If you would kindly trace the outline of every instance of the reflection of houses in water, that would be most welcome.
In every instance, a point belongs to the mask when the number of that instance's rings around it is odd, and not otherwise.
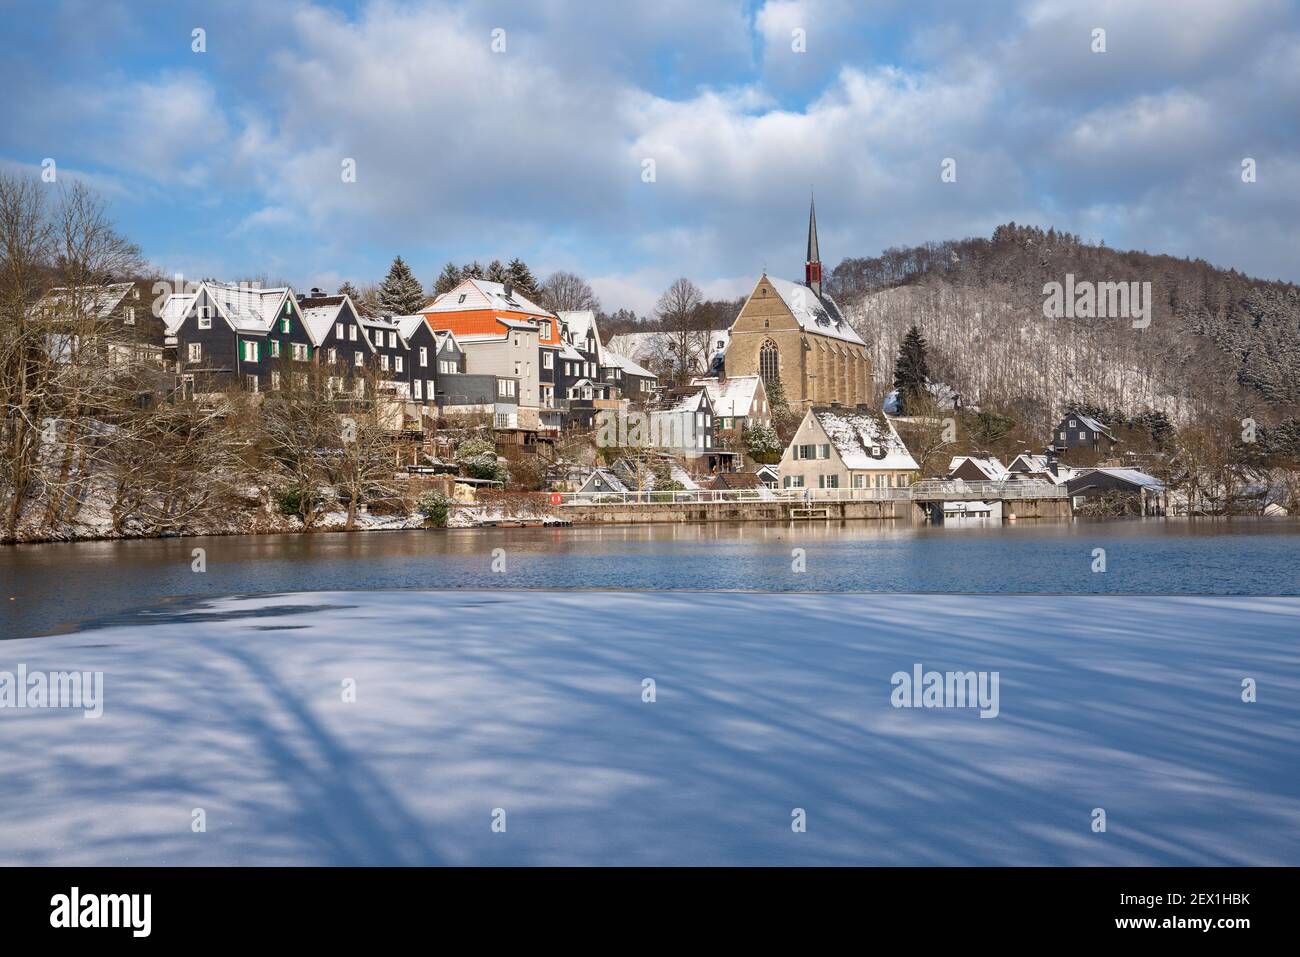
[[[943,503],[944,523],[969,519],[989,519],[1001,521],[1003,509],[1001,501],[948,501]]]

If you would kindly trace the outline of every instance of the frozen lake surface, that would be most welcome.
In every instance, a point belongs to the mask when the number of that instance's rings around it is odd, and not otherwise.
[[[856,594],[594,593],[463,591],[314,592],[196,600],[87,631],[0,643],[0,671],[104,671],[104,715],[91,720],[72,710],[0,710],[0,864],[175,864],[1300,864],[1300,599],[1259,597],[969,596]],[[924,669],[999,672],[999,715],[983,720],[974,709],[895,709],[890,675]],[[1242,679],[1257,681],[1258,702],[1242,702]],[[795,808],[806,811],[807,833],[791,831]],[[656,681],[656,701],[641,700],[645,677]],[[1105,809],[1107,832],[1092,830],[1095,808]],[[206,814],[206,833],[190,827],[197,808]],[[504,809],[506,830],[492,831],[494,809]],[[345,681],[355,681],[356,702],[342,700]]]

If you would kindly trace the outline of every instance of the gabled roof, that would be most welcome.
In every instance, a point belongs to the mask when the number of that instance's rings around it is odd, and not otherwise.
[[[116,309],[134,286],[134,282],[122,282],[95,286],[55,287],[46,292],[38,302],[38,308],[47,309],[58,309],[62,305],[78,305],[91,318],[89,314],[93,308],[95,320],[104,320]]]
[[[951,459],[949,473],[957,471],[963,463],[969,462],[991,481],[1001,481],[1007,477],[1008,470],[996,457],[958,456]]]
[[[748,416],[758,392],[763,386],[761,378],[755,374],[743,376],[733,376],[721,381],[713,378],[695,378],[691,384],[702,386],[708,391],[715,415],[722,417],[739,417]]]
[[[715,490],[730,490],[755,489],[761,487],[762,483],[758,475],[753,472],[720,472],[714,478],[711,484]]]
[[[657,376],[627,357],[606,349],[602,354],[601,361],[602,368],[618,368],[628,374],[648,378],[657,381]]]
[[[574,344],[585,344],[589,332],[594,333],[595,340],[597,360],[601,360],[603,347],[596,321],[596,316],[593,310],[558,311],[558,316],[564,323]]]
[[[506,295],[505,284],[468,277],[452,289],[436,298],[420,311],[428,313],[486,310],[525,313],[542,317],[551,317],[552,313],[528,299],[516,288],[512,288],[509,296]]]
[[[1113,441],[1119,441],[1116,437],[1105,424],[1094,418],[1080,414],[1076,412],[1067,410],[1067,414],[1062,421],[1065,421],[1072,417],[1076,418],[1084,424],[1091,431],[1100,433],[1105,435]]]
[[[844,318],[834,300],[827,296],[819,296],[807,286],[782,279],[765,276],[803,330],[855,344],[865,345],[864,341]]]
[[[590,361],[575,349],[571,344],[565,342],[559,353],[560,359],[568,361],[585,362]]]
[[[347,300],[347,296],[328,296],[322,297],[306,298],[299,300],[298,304],[303,317],[303,323],[314,345],[320,346],[328,334]]]
[[[671,405],[659,410],[654,410],[651,414],[679,413],[688,412],[693,413],[712,407],[706,389],[699,388],[694,391],[675,397]]]
[[[849,470],[877,469],[916,470],[918,466],[890,421],[882,416],[884,425],[873,415],[852,410],[813,407],[807,414],[816,419],[844,464]],[[873,450],[878,451],[880,455],[874,455]]]
[[[588,491],[587,486],[593,484],[593,480],[600,478],[611,491],[622,492],[628,491],[622,480],[609,468],[595,468],[578,491]]]
[[[1163,482],[1148,474],[1135,469],[1106,467],[1090,469],[1079,473],[1071,482],[1072,486],[1075,482],[1084,482],[1091,476],[1098,473],[1110,476],[1120,481],[1139,487],[1155,491],[1163,491],[1165,487]]]
[[[165,335],[175,335],[188,315],[197,298],[197,293],[183,293],[169,296],[163,308],[161,317],[165,325]]]
[[[1049,466],[1047,455],[1038,455],[1025,452],[1016,456],[1007,467],[1008,472],[1046,472]]]
[[[408,344],[421,327],[429,329],[424,314],[412,314],[414,315],[394,316],[391,320],[396,327],[399,335]],[[452,335],[448,330],[447,335]]]
[[[294,302],[290,287],[263,288],[242,284],[228,284],[205,279],[201,284],[201,288],[216,307],[219,313],[236,332],[262,333],[269,332],[286,301]]]

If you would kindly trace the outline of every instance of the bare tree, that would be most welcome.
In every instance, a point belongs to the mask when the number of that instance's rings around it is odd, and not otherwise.
[[[553,311],[600,310],[600,304],[590,285],[583,279],[574,273],[559,271],[550,275],[543,283],[539,294],[540,304]]]
[[[701,369],[709,341],[708,330],[700,328],[698,312],[703,301],[700,289],[688,278],[680,277],[660,296],[655,310],[665,339],[665,345],[673,366],[673,377],[679,383]]]

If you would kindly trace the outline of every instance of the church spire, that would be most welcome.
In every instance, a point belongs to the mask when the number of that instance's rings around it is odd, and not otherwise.
[[[810,211],[808,232],[807,255],[805,270],[806,284],[819,298],[822,293],[822,266],[820,261],[815,212],[815,202],[810,195]]]

